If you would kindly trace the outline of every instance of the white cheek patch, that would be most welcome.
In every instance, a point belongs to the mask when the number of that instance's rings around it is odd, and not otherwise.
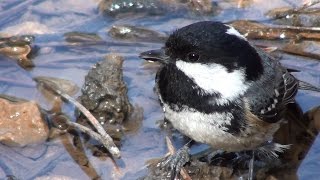
[[[230,28],[225,32],[230,35],[234,35],[242,39],[247,40],[243,35],[238,32],[235,28],[229,25],[225,25]]]
[[[176,67],[180,70],[197,84],[201,88],[208,94],[219,93],[221,94],[222,98],[224,98],[231,101],[238,97],[239,95],[243,95],[248,88],[249,84],[245,82],[245,75],[244,70],[235,70],[232,72],[228,72],[224,66],[217,64],[212,64],[210,65],[198,63],[191,63],[179,60],[180,61],[176,61]]]

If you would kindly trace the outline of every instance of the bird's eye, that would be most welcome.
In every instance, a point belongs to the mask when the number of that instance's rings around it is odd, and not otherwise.
[[[188,57],[188,60],[193,62],[198,60],[199,59],[199,55],[197,53],[191,52],[190,54],[189,52],[187,59]]]

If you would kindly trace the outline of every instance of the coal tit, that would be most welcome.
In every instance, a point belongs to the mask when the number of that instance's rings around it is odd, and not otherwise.
[[[232,27],[221,22],[205,21],[192,24],[177,30],[171,34],[162,49],[148,51],[140,54],[141,59],[163,63],[156,76],[156,87],[166,119],[170,121],[175,128],[195,141],[208,144],[214,148],[232,152],[255,149],[263,146],[265,142],[269,141],[280,126],[281,120],[288,104],[293,103],[298,87],[298,81],[276,60],[260,49],[250,44],[245,37]]]

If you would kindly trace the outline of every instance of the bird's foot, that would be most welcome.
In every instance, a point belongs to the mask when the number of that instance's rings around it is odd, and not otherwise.
[[[177,174],[179,174],[181,169],[186,163],[190,161],[189,149],[190,148],[186,145],[181,148],[175,153],[165,158],[164,161],[160,162],[159,164],[161,168],[165,168],[169,172],[168,177],[169,175],[170,179],[174,179],[175,178]]]

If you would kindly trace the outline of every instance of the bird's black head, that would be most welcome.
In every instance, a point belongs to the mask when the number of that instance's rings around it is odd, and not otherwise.
[[[189,25],[178,30],[171,34],[166,43],[164,48],[160,50],[155,50],[142,53],[140,57],[149,60],[161,61],[167,64],[176,64],[177,62],[181,62],[209,65],[220,65],[225,68],[230,73],[236,70],[243,70],[245,77],[245,79],[249,81],[257,79],[262,74],[263,70],[261,59],[256,51],[240,33],[233,28],[220,22],[204,21]]]

